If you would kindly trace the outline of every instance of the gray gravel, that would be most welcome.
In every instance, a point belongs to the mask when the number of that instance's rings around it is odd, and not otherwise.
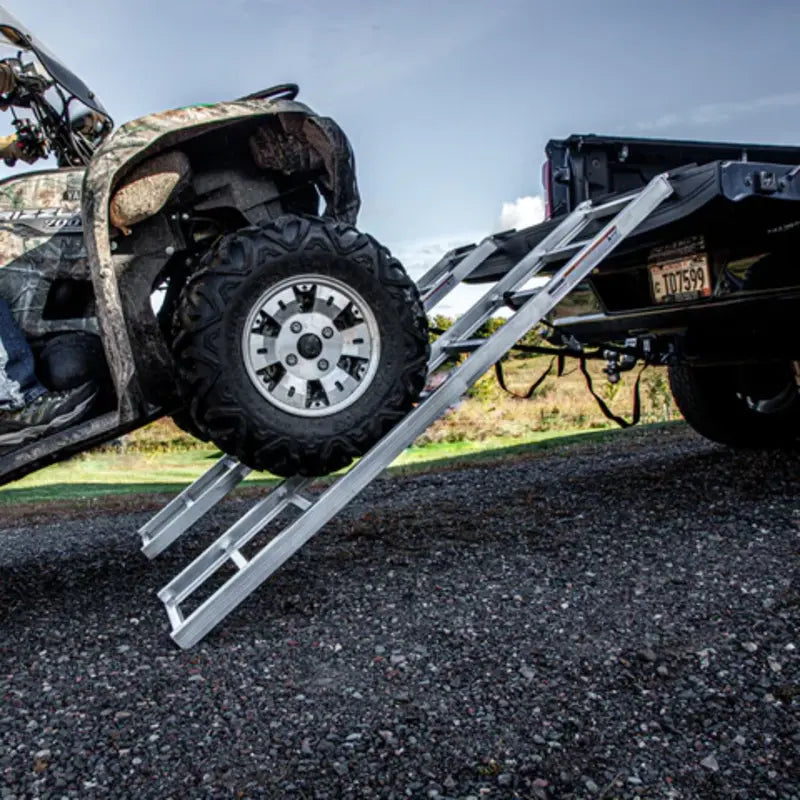
[[[23,528],[7,517],[0,533],[0,798],[483,798],[800,798],[800,570],[800,454],[733,453],[677,427],[616,435],[613,440],[539,452],[514,463],[380,481],[192,652],[180,652],[170,641],[163,607],[153,595],[211,535],[219,533],[247,507],[236,499],[223,505],[191,537],[151,564],[139,553],[136,529],[149,515],[126,512]]]

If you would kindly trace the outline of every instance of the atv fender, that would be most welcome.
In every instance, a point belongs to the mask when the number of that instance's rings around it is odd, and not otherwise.
[[[298,166],[297,158],[304,146],[320,157],[324,173],[320,188],[327,205],[326,215],[354,223],[360,206],[355,180],[352,152],[345,136],[333,121],[316,115],[307,105],[288,99],[252,99],[189,107],[155,114],[126,123],[108,139],[92,160],[84,180],[82,199],[82,216],[98,311],[98,319],[119,402],[118,409],[119,423],[153,412],[136,377],[136,363],[120,296],[118,271],[126,265],[115,266],[111,240],[111,200],[115,190],[123,185],[125,176],[145,160],[220,128],[265,119],[278,119],[283,134],[273,142],[254,137],[249,156],[260,166],[295,171]],[[142,303],[142,315],[152,315],[148,299]],[[142,330],[141,321],[132,328]]]

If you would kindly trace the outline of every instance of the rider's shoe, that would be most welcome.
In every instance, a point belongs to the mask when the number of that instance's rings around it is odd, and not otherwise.
[[[58,392],[49,392],[40,396],[22,409],[14,411],[0,410],[0,446],[16,445],[78,421],[89,411],[97,393],[96,383],[91,381],[75,388]]]

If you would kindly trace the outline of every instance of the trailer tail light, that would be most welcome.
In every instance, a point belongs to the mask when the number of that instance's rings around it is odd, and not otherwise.
[[[549,220],[552,215],[552,207],[553,203],[552,192],[552,167],[549,157],[544,163],[542,169],[542,182],[544,191],[545,205],[545,220]]]

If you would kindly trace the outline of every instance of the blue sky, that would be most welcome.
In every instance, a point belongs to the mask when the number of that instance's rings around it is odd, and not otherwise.
[[[3,0],[5,4],[98,93],[117,122],[169,107],[235,97],[283,81],[299,82],[302,100],[341,123],[354,145],[363,200],[360,225],[398,252],[415,274],[448,245],[475,239],[499,228],[503,205],[540,194],[540,169],[546,140],[578,132],[800,144],[800,73],[797,62],[800,3],[796,0],[573,0],[557,3],[534,0],[335,0],[136,0],[70,0]],[[535,219],[538,203],[523,201],[527,215],[506,214],[506,221]]]

